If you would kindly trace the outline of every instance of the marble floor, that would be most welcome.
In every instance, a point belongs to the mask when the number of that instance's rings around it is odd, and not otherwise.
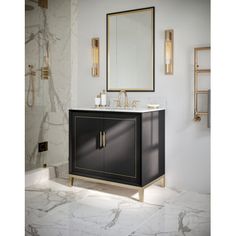
[[[75,181],[74,187],[67,187],[68,180],[56,178],[46,181],[43,183],[27,187],[25,191],[26,206],[25,221],[25,235],[40,236],[142,236],[210,236],[210,195],[206,195],[193,192],[181,191],[177,191],[153,185],[145,190],[145,203],[137,202],[138,194],[133,190],[100,184],[91,183],[83,181]]]

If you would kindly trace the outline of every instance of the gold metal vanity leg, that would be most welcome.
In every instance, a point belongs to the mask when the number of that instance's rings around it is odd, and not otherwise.
[[[160,180],[160,185],[161,187],[165,187],[165,175],[163,175]]]
[[[74,178],[70,176],[69,177],[69,184],[68,184],[70,187],[74,185],[73,184]]]
[[[141,188],[137,191],[139,191],[139,201],[142,202],[144,201],[144,188]]]

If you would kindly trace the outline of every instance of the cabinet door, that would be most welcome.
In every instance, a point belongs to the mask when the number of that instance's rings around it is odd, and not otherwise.
[[[114,181],[122,182],[127,183],[133,182],[138,184],[139,178],[139,147],[139,141],[138,116],[131,114],[123,114],[117,115],[105,114],[104,117],[103,125],[105,133],[105,137],[106,145],[104,149],[104,162],[106,175],[108,175]],[[122,179],[124,181],[118,181]]]
[[[102,118],[97,115],[89,113],[77,112],[73,112],[70,118],[70,156],[70,172],[73,172],[75,174],[82,174],[89,175],[98,173],[103,170],[103,161],[102,150],[100,147],[100,133],[102,130]]]

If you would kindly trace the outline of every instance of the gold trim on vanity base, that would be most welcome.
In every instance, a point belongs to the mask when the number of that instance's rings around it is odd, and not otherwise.
[[[163,175],[156,179],[146,185],[142,187],[131,185],[114,182],[105,180],[97,179],[81,176],[80,176],[69,174],[69,184],[68,184],[70,187],[74,185],[73,184],[74,179],[79,179],[92,182],[98,183],[107,184],[119,187],[121,187],[138,190],[139,194],[139,201],[143,202],[144,200],[144,189],[148,187],[157,182],[161,183],[158,185],[165,188],[165,175]]]

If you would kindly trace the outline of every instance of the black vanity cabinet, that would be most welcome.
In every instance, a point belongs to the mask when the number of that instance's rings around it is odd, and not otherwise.
[[[76,110],[69,110],[69,174],[75,176],[81,176],[137,186],[143,186],[165,174],[165,163],[164,142],[165,122],[164,124],[165,110],[141,113],[131,112],[116,112]]]

